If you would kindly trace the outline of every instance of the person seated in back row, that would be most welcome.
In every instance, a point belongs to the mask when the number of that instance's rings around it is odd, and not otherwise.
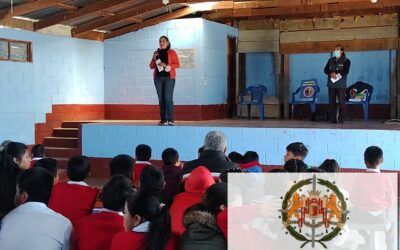
[[[33,146],[31,150],[31,160],[30,167],[33,167],[37,161],[45,157],[45,149],[43,145],[41,144],[37,144]]]
[[[141,144],[136,147],[135,152],[135,161],[136,161],[134,166],[133,175],[132,180],[133,178],[133,184],[135,188],[138,188],[141,171],[147,166],[152,164],[148,161],[151,159],[152,151],[151,147],[147,145],[143,144]]]
[[[185,163],[183,169],[183,180],[196,168],[200,166],[204,166],[205,167],[218,178],[221,172],[227,169],[239,167],[238,163],[234,163],[227,160],[225,154],[227,147],[227,141],[225,136],[222,132],[216,131],[210,131],[206,136],[204,140],[204,152],[202,152],[199,158]]]
[[[198,203],[188,208],[185,212],[183,218],[183,223],[186,229],[186,230],[182,236],[181,250],[227,250],[227,244],[226,240],[220,230],[216,221],[215,217],[204,204]]]
[[[203,195],[207,189],[209,187],[215,183],[215,181],[211,173],[207,168],[201,166],[194,169],[184,183],[184,192],[180,193],[175,196],[170,209],[172,218],[172,231],[180,235],[185,231],[185,229],[182,223],[182,218],[185,210],[192,205],[200,202]]]
[[[145,249],[156,250],[174,250],[178,249],[179,237],[172,233],[171,232],[171,219],[169,211],[165,204],[161,203],[158,198],[156,198],[140,191],[130,195],[127,199],[125,207],[124,226],[126,232],[121,232],[115,235],[112,241],[110,250],[141,250]]]
[[[260,163],[259,162],[259,157],[257,153],[258,152],[251,151],[247,151],[244,156],[243,158],[243,162],[244,163],[240,164],[240,168],[247,172],[254,173],[260,173],[262,172],[262,168]]]
[[[134,163],[134,159],[130,156],[125,154],[121,154],[116,156],[111,160],[111,161],[109,165],[110,175],[110,177],[116,175],[121,175],[125,176],[132,181],[132,177]]]
[[[286,153],[284,156],[284,161],[285,163],[290,160],[299,160],[303,162],[304,164],[304,161],[306,158],[308,154],[308,150],[306,146],[303,143],[299,142],[295,142],[290,144],[286,147]],[[306,169],[312,168],[306,164],[305,163]]]
[[[0,239],[0,249],[18,249],[41,250],[45,249],[58,250],[66,250],[70,249],[70,240],[72,229],[72,224],[68,219],[48,208],[47,205],[52,191],[54,179],[52,175],[47,170],[38,167],[26,170],[19,175],[17,183],[17,193],[15,197],[15,203],[17,207],[13,210],[1,221]]]
[[[54,178],[54,185],[58,183],[59,179],[58,173],[57,160],[56,160],[52,158],[45,158],[38,160],[34,166],[43,168],[47,170],[51,173]]]
[[[112,238],[119,232],[123,232],[123,214],[126,198],[134,192],[132,185],[130,180],[124,176],[120,175],[116,175],[111,177],[104,186],[100,194],[100,199],[103,203],[104,208],[93,214],[85,217],[80,220],[75,227],[73,245],[75,250],[109,250],[111,245]]]
[[[83,181],[89,176],[90,170],[90,164],[88,158],[84,156],[79,156],[69,159],[67,165],[67,174],[69,181],[56,184],[50,199],[49,206],[52,209],[68,218],[72,223],[75,226],[79,219],[91,214],[98,195],[99,190],[96,188],[89,187],[87,183]]]
[[[182,169],[181,164],[179,160],[179,154],[175,149],[171,148],[166,148],[162,153],[162,157],[163,163],[162,170],[164,175],[165,185],[164,189],[162,193],[162,198],[165,204],[170,207],[172,201],[175,196],[178,192],[179,186],[182,180]]]

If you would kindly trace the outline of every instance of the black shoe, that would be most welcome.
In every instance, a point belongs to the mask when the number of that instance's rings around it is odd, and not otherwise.
[[[340,124],[344,124],[344,121],[340,120],[342,121],[339,121]]]
[[[158,122],[158,125],[162,126],[167,124],[167,121],[166,120],[162,120]]]
[[[335,124],[338,122],[336,121],[330,121],[330,123]]]

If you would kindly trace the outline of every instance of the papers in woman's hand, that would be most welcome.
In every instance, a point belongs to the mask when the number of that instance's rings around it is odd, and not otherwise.
[[[155,61],[156,64],[159,72],[163,71],[164,69],[165,68],[159,65],[161,62],[161,60],[159,59]]]
[[[338,81],[342,78],[341,74],[336,74],[336,78],[331,78],[333,77],[330,78],[333,84],[334,83]]]

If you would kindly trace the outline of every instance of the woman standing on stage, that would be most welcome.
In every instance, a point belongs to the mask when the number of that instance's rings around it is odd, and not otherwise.
[[[173,92],[174,90],[176,73],[175,69],[180,67],[179,60],[177,54],[171,47],[168,37],[162,35],[159,39],[159,44],[160,48],[155,51],[152,59],[150,63],[150,68],[154,70],[154,81],[159,101],[160,113],[161,121],[160,119],[159,125],[167,125],[174,126],[174,119],[173,115],[174,111],[173,96]]]

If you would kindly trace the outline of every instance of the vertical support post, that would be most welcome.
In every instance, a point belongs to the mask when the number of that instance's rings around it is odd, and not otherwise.
[[[289,70],[289,54],[284,54],[283,57],[283,94],[284,114],[284,118],[287,119],[289,118],[289,83],[290,79]]]

